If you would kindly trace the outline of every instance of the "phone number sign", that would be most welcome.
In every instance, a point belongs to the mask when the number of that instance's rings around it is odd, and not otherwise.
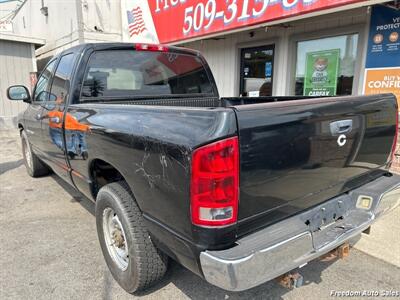
[[[168,43],[191,39],[191,38],[213,34],[243,27],[265,23],[281,19],[345,5],[363,1],[357,0],[152,0],[148,2],[158,39],[160,43]]]

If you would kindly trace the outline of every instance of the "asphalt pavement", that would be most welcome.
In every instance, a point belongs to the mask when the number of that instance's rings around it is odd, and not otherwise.
[[[213,286],[176,263],[171,262],[169,271],[160,283],[144,293],[133,295],[127,294],[113,279],[104,262],[97,237],[94,214],[94,204],[59,179],[55,175],[34,179],[27,175],[23,163],[17,131],[0,131],[0,299],[132,299],[136,298],[151,299],[316,299],[337,299],[340,292],[363,292],[367,295],[379,295],[387,300],[382,291],[392,291],[393,299],[400,299],[400,208],[376,223],[370,236],[364,236],[350,252],[350,256],[344,259],[325,262],[320,260],[313,261],[301,269],[305,282],[301,288],[289,290],[272,281],[247,291],[238,293],[228,292]],[[353,299],[370,297],[350,297]]]

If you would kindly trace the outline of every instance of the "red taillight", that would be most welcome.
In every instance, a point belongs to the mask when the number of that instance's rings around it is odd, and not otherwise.
[[[135,44],[135,49],[139,51],[147,51],[164,52],[168,52],[168,47],[164,45],[150,44]]]
[[[394,161],[396,152],[397,143],[399,136],[399,116],[400,110],[396,115],[396,130],[394,139],[391,154],[391,161]]]
[[[193,224],[203,226],[218,226],[232,224],[237,221],[238,205],[239,175],[239,160],[238,137],[233,137],[210,144],[197,149],[193,152],[192,161],[191,188],[191,216]]]

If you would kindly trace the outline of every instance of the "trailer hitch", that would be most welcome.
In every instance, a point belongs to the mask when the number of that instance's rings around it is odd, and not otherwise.
[[[348,242],[345,242],[345,243],[336,248],[324,255],[320,257],[320,260],[325,262],[333,260],[338,258],[341,259],[348,257],[350,253],[350,246]]]
[[[279,284],[284,287],[288,289],[298,288],[302,286],[304,282],[304,278],[298,271],[292,271],[276,278]],[[338,258],[341,259],[348,257],[350,250],[350,246],[348,242],[345,243],[336,248],[332,250],[326,254],[320,257],[320,260],[325,262],[333,260]]]
[[[299,273],[295,271],[293,271],[288,273],[287,273],[277,278],[279,284],[284,287],[288,289],[298,288],[302,286],[304,281],[303,278],[303,276]]]

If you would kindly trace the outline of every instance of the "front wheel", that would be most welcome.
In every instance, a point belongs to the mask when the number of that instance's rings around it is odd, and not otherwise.
[[[37,177],[46,175],[50,173],[50,169],[40,160],[32,150],[32,149],[26,134],[24,130],[21,133],[22,153],[23,152],[24,163],[28,174],[32,177]]]
[[[159,251],[153,243],[145,227],[142,215],[133,195],[125,182],[115,182],[106,185],[100,189],[96,201],[96,223],[99,240],[103,254],[109,269],[115,279],[123,289],[130,293],[137,291],[146,289],[162,278],[167,269],[167,256]]]

